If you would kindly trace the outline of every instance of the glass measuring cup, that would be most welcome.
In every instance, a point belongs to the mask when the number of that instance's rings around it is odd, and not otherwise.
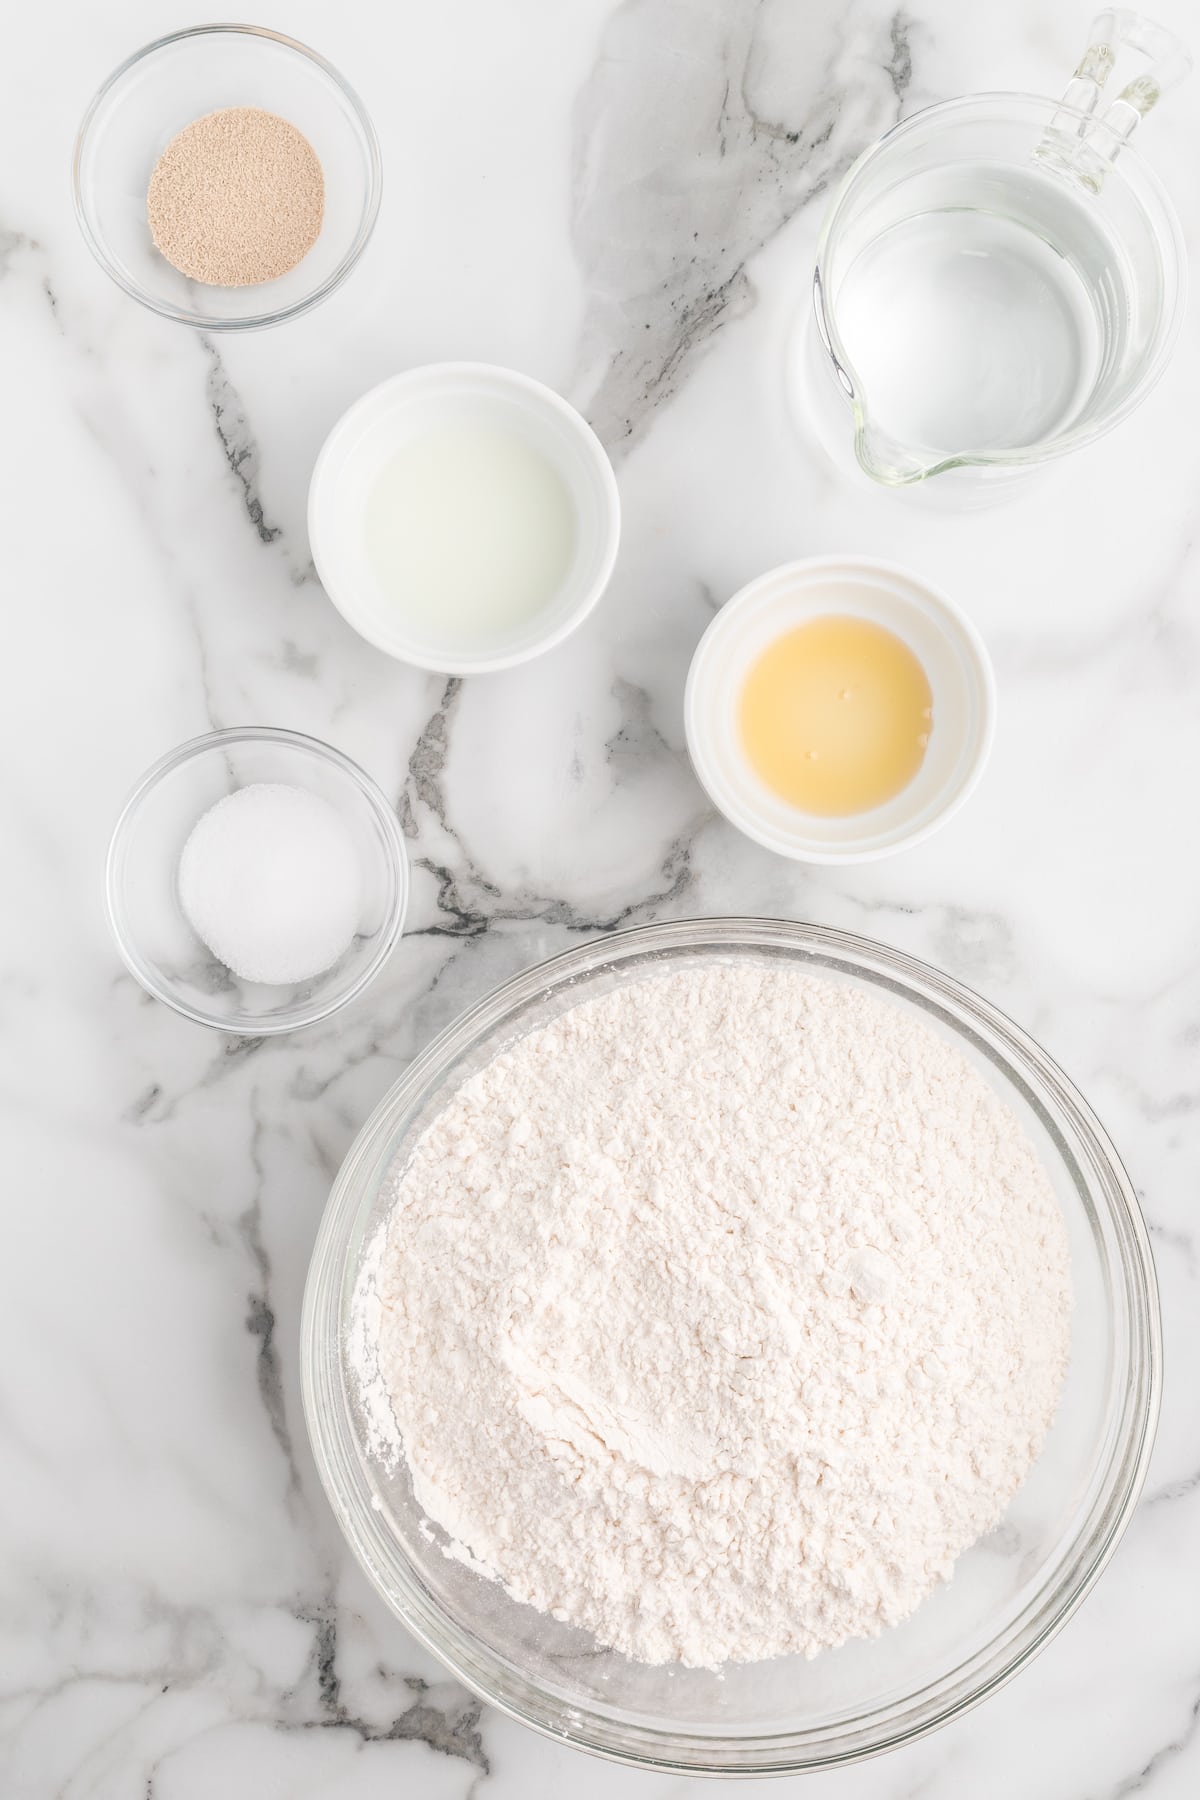
[[[820,235],[813,288],[813,328],[806,333],[805,401],[825,442],[852,437],[856,462],[873,480],[898,488],[959,471],[958,479],[1003,480],[1091,441],[1131,412],[1161,373],[1181,324],[1186,259],[1178,219],[1156,178],[1126,143],[1140,120],[1190,67],[1190,56],[1172,34],[1122,8],[1099,14],[1080,65],[1060,102],[1022,94],[986,94],[936,104],[896,126],[855,161],[832,201]],[[1127,47],[1149,59],[1104,111],[1097,104],[1120,53]]]

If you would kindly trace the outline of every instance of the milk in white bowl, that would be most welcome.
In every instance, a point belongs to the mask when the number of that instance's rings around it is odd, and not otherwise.
[[[335,605],[366,639],[404,661],[450,673],[469,673],[511,667],[562,640],[589,612],[609,582],[620,534],[616,481],[602,446],[582,417],[553,391],[521,374],[487,365],[441,364],[412,370],[367,393],[336,425],[317,460],[309,496],[309,532],[318,573]]]

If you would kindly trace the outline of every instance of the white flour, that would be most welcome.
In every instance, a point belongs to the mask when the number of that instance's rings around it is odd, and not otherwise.
[[[360,1281],[351,1351],[382,1457],[407,1456],[419,1505],[514,1596],[641,1660],[706,1665],[823,1649],[901,1621],[951,1572],[956,1557],[998,1521],[1039,1451],[1057,1402],[1069,1348],[1070,1280],[1065,1226],[1048,1180],[1015,1119],[958,1050],[899,1008],[845,985],[786,969],[709,965],[645,979],[584,1002],[518,1042],[467,1082],[388,1179],[392,1210]]]

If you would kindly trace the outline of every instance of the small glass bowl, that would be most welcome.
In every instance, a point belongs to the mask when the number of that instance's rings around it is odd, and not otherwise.
[[[191,28],[156,40],[131,56],[104,83],[84,114],[74,149],[73,182],[76,212],[82,233],[101,266],[127,294],[161,316],[208,331],[233,331],[277,324],[303,313],[329,296],[353,269],[371,234],[380,204],[383,168],[375,131],[361,101],[333,67],[301,43],[271,30],[237,24]],[[147,218],[146,195],[153,166],[170,140],[192,121],[217,109],[250,105],[285,117],[305,135],[320,161],[325,180],[325,213],[319,240],[297,266],[275,281],[242,287],[207,286],[182,275],[154,247]]]
[[[853,1762],[919,1737],[983,1700],[1029,1663],[1073,1613],[1103,1571],[1137,1504],[1153,1443],[1163,1374],[1156,1278],[1146,1227],[1116,1152],[1080,1094],[1036,1043],[992,1006],[952,979],[903,953],[849,933],[780,920],[732,917],[653,924],[602,938],[526,971],[465,1013],[426,1048],[378,1105],[344,1161],[319,1230],[306,1287],[301,1327],[301,1392],[317,1466],[338,1522],[374,1587],[412,1633],[490,1704],[551,1736],[614,1760],[664,1772],[733,1776],[795,1773]],[[884,997],[955,1045],[1019,1118],[1056,1190],[1069,1234],[1075,1295],[1070,1366],[1059,1408],[1040,1457],[997,1528],[959,1558],[952,1576],[911,1617],[874,1640],[854,1641],[814,1658],[788,1657],[712,1670],[639,1664],[510,1597],[495,1583],[443,1552],[444,1533],[427,1525],[406,1465],[384,1466],[354,1378],[351,1343],[354,1291],[375,1232],[390,1209],[386,1173],[463,1083],[511,1042],[572,1006],[645,975],[710,963],[793,968]]]
[[[230,1033],[251,1036],[279,1034],[321,1021],[357,997],[377,974],[401,935],[408,897],[408,864],[398,822],[382,791],[355,763],[331,746],[298,733],[264,726],[220,730],[183,744],[158,761],[139,782],[116,823],[107,858],[106,897],[109,922],[123,961],[149,993],[192,1020]],[[317,795],[335,808],[360,855],[363,895],[360,925],[349,947],[332,967],[304,982],[285,987],[242,981],[218,961],[199,939],[184,915],[178,891],[178,866],[184,845],[197,819],[227,794],[257,781],[287,783]]]

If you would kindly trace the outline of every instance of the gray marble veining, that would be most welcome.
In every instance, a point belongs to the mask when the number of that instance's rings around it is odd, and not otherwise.
[[[780,370],[828,189],[863,144],[919,104],[973,88],[1060,89],[1086,35],[1087,9],[861,0],[537,0],[406,10],[285,0],[269,22],[317,46],[356,83],[381,130],[388,192],[374,243],[350,283],[313,315],[279,331],[208,341],[141,312],[103,278],[76,233],[64,171],[79,113],[97,82],[133,47],[194,18],[174,0],[96,9],[70,1],[8,19],[0,166],[0,356],[5,404],[4,934],[0,941],[0,1097],[8,1162],[0,1369],[0,1795],[18,1800],[262,1800],[262,1796],[695,1800],[699,1784],[593,1763],[480,1707],[384,1611],[343,1549],[311,1466],[297,1387],[298,1318],[307,1259],[329,1183],[363,1119],[412,1056],[464,1006],[531,962],[618,925],[705,912],[771,912],[861,930],[936,962],[998,1002],[1058,1056],[1102,1114],[1143,1196],[1162,1280],[1169,1381],[1151,1481],[1123,1546],[1082,1613],[1017,1681],[957,1725],[874,1764],[769,1789],[810,1800],[1192,1800],[1200,1775],[1200,1423],[1189,1374],[1200,1356],[1200,1257],[1194,1213],[1200,1162],[1200,866],[1193,821],[1200,754],[1198,560],[1200,341],[1194,308],[1168,379],[1124,429],[992,513],[934,514],[843,483],[787,416]],[[401,669],[352,636],[315,581],[303,523],[308,471],[325,432],[358,392],[408,363],[457,356],[502,360],[551,382],[589,410],[619,466],[626,534],[613,590],[583,631],[539,665],[471,683]],[[713,607],[772,562],[848,546],[908,563],[962,599],[992,645],[1003,703],[995,760],[977,797],[941,836],[894,861],[841,873],[781,864],[716,820],[689,772],[682,738],[682,676]],[[123,794],[153,757],[208,726],[254,721],[313,730],[365,764],[397,805],[415,876],[408,934],[376,988],[347,1014],[291,1040],[223,1041],[169,1015],[120,970],[101,915],[103,849]],[[1195,254],[1200,112],[1185,88],[1146,124],[1146,153],[1174,195]],[[1164,21],[1200,38],[1190,0],[1163,0]]]

